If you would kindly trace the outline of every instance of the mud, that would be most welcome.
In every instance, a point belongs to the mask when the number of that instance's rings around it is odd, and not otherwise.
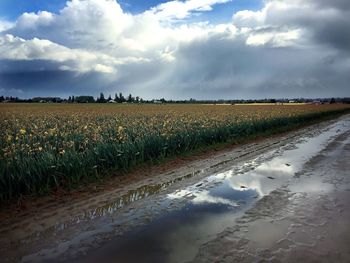
[[[68,203],[61,203],[21,212],[14,218],[3,219],[0,228],[0,262],[97,262],[181,262],[190,261],[207,262],[239,260],[245,262],[264,260],[275,261],[291,261],[295,255],[324,260],[326,251],[329,259],[336,259],[345,262],[350,256],[345,244],[349,244],[349,181],[350,115],[255,143],[247,144],[226,152],[221,152],[209,159],[193,161],[184,166],[142,179],[132,183]]]

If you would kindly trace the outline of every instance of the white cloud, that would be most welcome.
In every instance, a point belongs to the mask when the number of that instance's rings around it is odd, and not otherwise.
[[[174,0],[176,1],[171,1],[163,3],[157,6],[152,8],[149,12],[156,16],[158,19],[162,20],[183,19],[188,17],[194,12],[200,12],[211,11],[214,5],[226,3],[233,0],[192,0],[182,1]]]
[[[59,45],[48,40],[44,40],[36,38],[29,40],[25,40],[7,33],[6,35],[0,37],[0,59],[29,61],[32,60],[45,60],[60,63],[59,69],[81,72],[94,71],[104,73],[115,73],[114,67],[126,63],[130,63],[145,62],[141,59],[133,58],[129,57],[120,59],[96,52],[92,53],[87,51],[76,49],[72,49]]]
[[[55,18],[55,15],[49,12],[45,11],[39,11],[37,14],[33,13],[23,13],[16,22],[16,27],[17,27],[24,30],[36,29],[35,28],[43,26],[49,26]]]
[[[188,43],[196,39],[205,38],[225,30],[233,36],[236,32],[234,27],[230,24],[217,26],[213,26],[207,23],[184,24],[175,26],[162,24],[158,15],[148,11],[139,15],[133,16],[124,12],[116,0],[73,0],[57,14],[41,11],[37,13],[25,13],[19,17],[14,26],[8,33],[27,41],[25,45],[31,45],[32,55],[29,59],[34,59],[34,42],[40,42],[41,47],[47,40],[45,54],[38,55],[37,59],[45,58],[57,61],[64,60],[68,53],[74,53],[74,58],[78,59],[92,61],[84,57],[94,55],[92,56],[101,58],[103,53],[109,60],[117,60],[124,63],[107,63],[109,69],[102,72],[112,72],[111,68],[127,62],[144,62],[161,60],[171,62],[176,61],[176,51],[182,43]],[[178,2],[181,6],[184,5],[187,12],[202,10],[203,7],[226,2],[228,0],[192,1]],[[23,54],[23,47],[17,52],[13,44],[11,54],[13,60],[15,53]],[[62,65],[61,69],[75,70],[73,66]],[[78,70],[94,69],[96,67],[83,67]],[[158,8],[164,10],[168,7],[163,6]],[[18,54],[17,59],[22,59]],[[100,64],[106,65],[106,62]]]
[[[249,45],[256,46],[270,44],[273,46],[278,47],[284,47],[292,45],[294,46],[296,42],[300,39],[301,35],[301,30],[299,29],[293,29],[295,30],[291,30],[283,32],[261,32],[263,33],[256,32],[248,33],[248,36],[246,40],[246,44]]]
[[[238,26],[247,28],[248,27],[254,27],[263,25],[265,20],[266,13],[264,8],[262,11],[255,11],[245,10],[239,11],[233,15],[233,23]]]
[[[337,48],[341,48],[350,50],[350,2],[346,0],[327,1],[323,0],[266,0],[264,6],[261,10],[255,11],[244,10],[238,12],[233,15],[233,22],[235,26],[253,32],[248,42],[256,44],[269,43],[271,39],[282,38],[283,46],[289,39],[296,44],[327,45],[332,45]],[[268,30],[268,34],[257,34],[252,31],[260,31],[261,29]],[[274,31],[277,36],[272,36]],[[286,34],[281,36],[281,32]],[[296,39],[300,39],[298,44]]]
[[[9,29],[14,26],[14,23],[0,18],[0,33]]]
[[[43,11],[36,13],[24,13],[18,18],[14,27],[10,32],[25,39],[37,37],[41,39],[48,39],[54,42],[73,48],[77,48],[99,49],[103,46],[105,49],[114,48],[119,36],[132,25],[134,19],[131,15],[124,13],[119,4],[113,0],[73,0],[67,2],[66,6],[57,14],[53,14],[49,12]]]

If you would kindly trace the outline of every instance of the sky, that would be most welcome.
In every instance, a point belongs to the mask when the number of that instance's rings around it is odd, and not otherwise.
[[[23,97],[45,96],[98,95],[101,91],[107,96],[119,92],[136,95],[146,99],[158,98],[175,99],[242,99],[257,98],[350,97],[350,0],[179,0],[175,1],[157,0],[142,1],[136,0],[0,0],[0,95]]]

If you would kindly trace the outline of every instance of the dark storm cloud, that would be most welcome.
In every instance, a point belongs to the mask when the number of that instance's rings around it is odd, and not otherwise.
[[[178,93],[190,96],[196,96],[204,99],[209,95],[215,98],[254,97],[287,97],[310,96],[332,96],[334,92],[334,83],[337,83],[336,93],[340,96],[347,93],[348,87],[347,82],[349,78],[346,71],[341,72],[337,69],[344,66],[340,63],[343,59],[328,52],[324,49],[298,49],[291,47],[272,48],[264,46],[248,47],[241,41],[225,39],[218,37],[205,41],[197,41],[181,48],[177,57],[177,62],[174,66],[174,74],[170,74],[168,82],[172,90],[181,89]]]
[[[92,95],[97,96],[100,91],[104,91],[111,88],[112,83],[107,81],[101,75],[96,73],[76,74],[77,72],[56,70],[34,71],[25,70],[20,72],[4,72],[0,73],[0,88],[2,89],[2,93],[8,95],[25,97],[42,96],[58,96],[83,95]],[[20,93],[16,92],[20,90]],[[11,87],[16,87],[15,89]]]
[[[301,26],[309,29],[313,36],[316,43],[328,44],[332,46],[337,49],[339,49],[348,53],[350,52],[350,1],[340,0],[333,1],[329,1],[323,0],[319,1],[314,0],[313,2],[316,6],[316,15],[307,17],[301,21]],[[321,13],[318,17],[317,13]]]
[[[44,60],[37,59],[39,60],[14,60],[4,59],[2,60],[1,61],[0,68],[0,72],[3,73],[23,73],[27,72],[46,71],[59,71],[59,68],[60,64],[56,62],[52,61]]]
[[[345,10],[350,10],[350,2],[347,0],[313,0],[313,3],[317,6],[321,8],[325,8],[325,7],[338,9],[342,11]]]
[[[346,0],[309,0],[307,1],[300,1],[300,9],[298,6],[292,5],[288,8],[283,8],[279,9],[271,8],[267,12],[266,23],[280,28],[291,27],[300,28],[308,31],[305,37],[307,38],[311,38],[315,44],[323,44],[328,45],[346,52],[350,52],[350,1]],[[286,2],[293,3],[293,1],[289,0]]]
[[[320,23],[315,22],[313,27],[315,40],[320,43],[325,43],[329,44],[335,48],[339,49],[348,53],[350,52],[350,10],[343,16],[333,20],[329,19],[328,21],[324,21]]]

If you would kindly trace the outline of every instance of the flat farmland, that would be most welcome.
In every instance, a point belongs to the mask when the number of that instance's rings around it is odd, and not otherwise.
[[[302,125],[346,112],[350,109],[349,105],[340,104],[322,105],[230,105],[165,104],[163,105],[143,104],[11,104],[2,103],[0,107],[1,136],[0,141],[1,148],[0,157],[0,201],[6,201],[26,195],[46,194],[55,189],[71,189],[83,182],[89,182],[105,176],[123,174],[139,164],[157,162],[169,157],[180,155],[199,148],[221,143],[239,143],[243,139],[266,135],[295,128]]]

